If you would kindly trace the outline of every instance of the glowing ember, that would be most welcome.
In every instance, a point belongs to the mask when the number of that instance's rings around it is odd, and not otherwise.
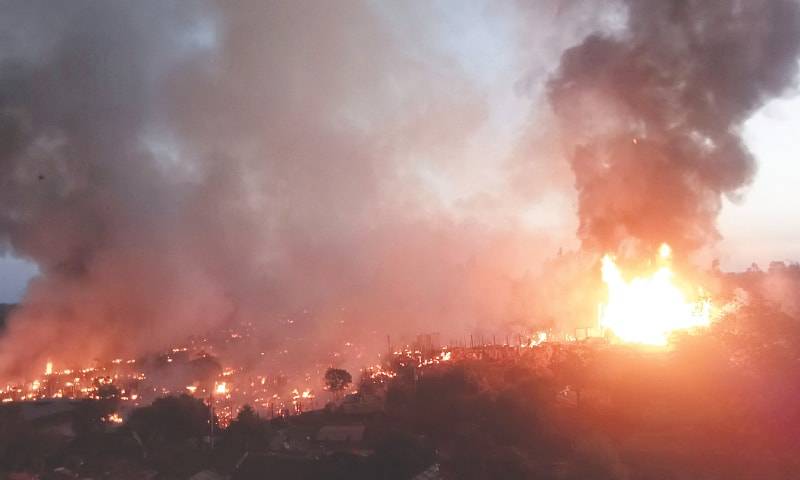
[[[291,390],[287,383],[290,379],[282,374],[253,376],[239,365],[231,365],[224,369],[208,391],[204,381],[196,378],[176,392],[173,386],[160,383],[161,375],[150,375],[151,370],[156,372],[175,365],[184,366],[196,359],[209,357],[208,351],[214,349],[214,345],[205,339],[187,346],[179,345],[166,350],[156,357],[164,362],[155,363],[122,358],[95,359],[92,365],[74,365],[70,368],[59,368],[63,361],[47,359],[46,364],[40,366],[42,375],[36,375],[0,385],[0,403],[38,401],[53,398],[97,400],[109,395],[121,402],[126,409],[148,404],[154,399],[161,396],[184,393],[203,399],[209,398],[222,427],[228,424],[242,405],[249,404],[267,410],[270,417],[299,414],[317,408],[314,391],[308,387]],[[306,372],[302,385],[309,385],[318,374]],[[120,423],[119,417],[104,416],[103,421],[109,424]],[[104,389],[113,384],[117,389]],[[241,337],[247,338],[246,331]],[[349,348],[357,348],[354,343]]]
[[[541,331],[535,334],[530,340],[527,345],[529,347],[534,347],[539,345],[547,341],[548,337],[547,332]]]
[[[113,414],[107,415],[103,420],[107,423],[121,424],[124,421],[120,414],[116,413],[111,413]]]
[[[365,369],[370,378],[377,381],[382,382],[387,381],[392,378],[396,377],[396,373],[390,370],[385,369],[382,365],[376,365]]]
[[[659,250],[660,266],[656,272],[646,277],[636,277],[626,281],[613,259],[607,254],[602,260],[602,277],[608,289],[608,301],[600,306],[600,326],[609,330],[619,339],[626,342],[655,345],[666,345],[671,333],[678,330],[685,330],[697,327],[708,326],[710,322],[710,302],[706,300],[692,301],[687,300],[684,294],[673,282],[673,274],[668,264],[671,250],[667,244],[663,244]]]

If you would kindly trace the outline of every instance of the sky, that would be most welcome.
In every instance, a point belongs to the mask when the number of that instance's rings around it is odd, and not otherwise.
[[[10,256],[5,256],[0,259],[0,273],[2,280],[0,283],[0,303],[16,303],[22,296],[29,280],[37,273],[37,269],[34,263]]]
[[[797,151],[797,134],[800,130],[800,97],[791,97],[772,101],[748,120],[743,134],[747,144],[758,161],[758,171],[752,185],[743,193],[743,197],[735,202],[726,201],[719,222],[723,239],[719,246],[721,263],[726,267],[735,270],[742,270],[755,262],[765,268],[770,261],[800,262],[800,188],[800,163]]]

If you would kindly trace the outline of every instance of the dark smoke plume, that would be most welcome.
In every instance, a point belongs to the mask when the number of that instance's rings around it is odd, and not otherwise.
[[[742,123],[767,100],[784,92],[795,79],[800,51],[800,5],[794,0],[727,1],[679,0],[628,0],[625,28],[613,34],[594,34],[564,53],[557,75],[549,82],[549,97],[570,146],[570,161],[578,194],[579,234],[583,247],[591,251],[646,252],[649,256],[661,242],[669,242],[677,252],[686,253],[713,242],[719,237],[715,224],[723,195],[734,196],[751,181],[755,170],[754,160],[739,136]]]

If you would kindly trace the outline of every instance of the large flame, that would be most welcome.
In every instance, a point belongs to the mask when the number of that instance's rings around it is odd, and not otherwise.
[[[659,250],[659,265],[656,271],[649,276],[635,277],[627,281],[611,256],[607,255],[602,260],[602,278],[608,289],[607,302],[600,305],[600,315],[599,322],[601,327],[612,332],[617,339],[625,342],[655,345],[666,345],[671,333],[678,330],[685,330],[710,325],[710,301],[704,300],[689,301],[673,280],[674,275],[668,264],[672,249],[664,243]]]

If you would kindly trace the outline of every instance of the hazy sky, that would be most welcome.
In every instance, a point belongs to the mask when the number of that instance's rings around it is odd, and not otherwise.
[[[753,185],[738,204],[726,202],[720,220],[720,228],[724,238],[719,247],[723,264],[732,269],[743,269],[755,261],[763,267],[771,260],[800,261],[800,168],[800,162],[798,158],[798,133],[800,129],[800,97],[772,101],[746,123],[744,136],[749,147],[754,153],[759,163],[759,169]]]
[[[21,296],[29,279],[36,274],[37,269],[34,264],[9,256],[0,258],[0,275],[2,275],[2,282],[0,282],[0,303],[12,303],[17,301]]]

